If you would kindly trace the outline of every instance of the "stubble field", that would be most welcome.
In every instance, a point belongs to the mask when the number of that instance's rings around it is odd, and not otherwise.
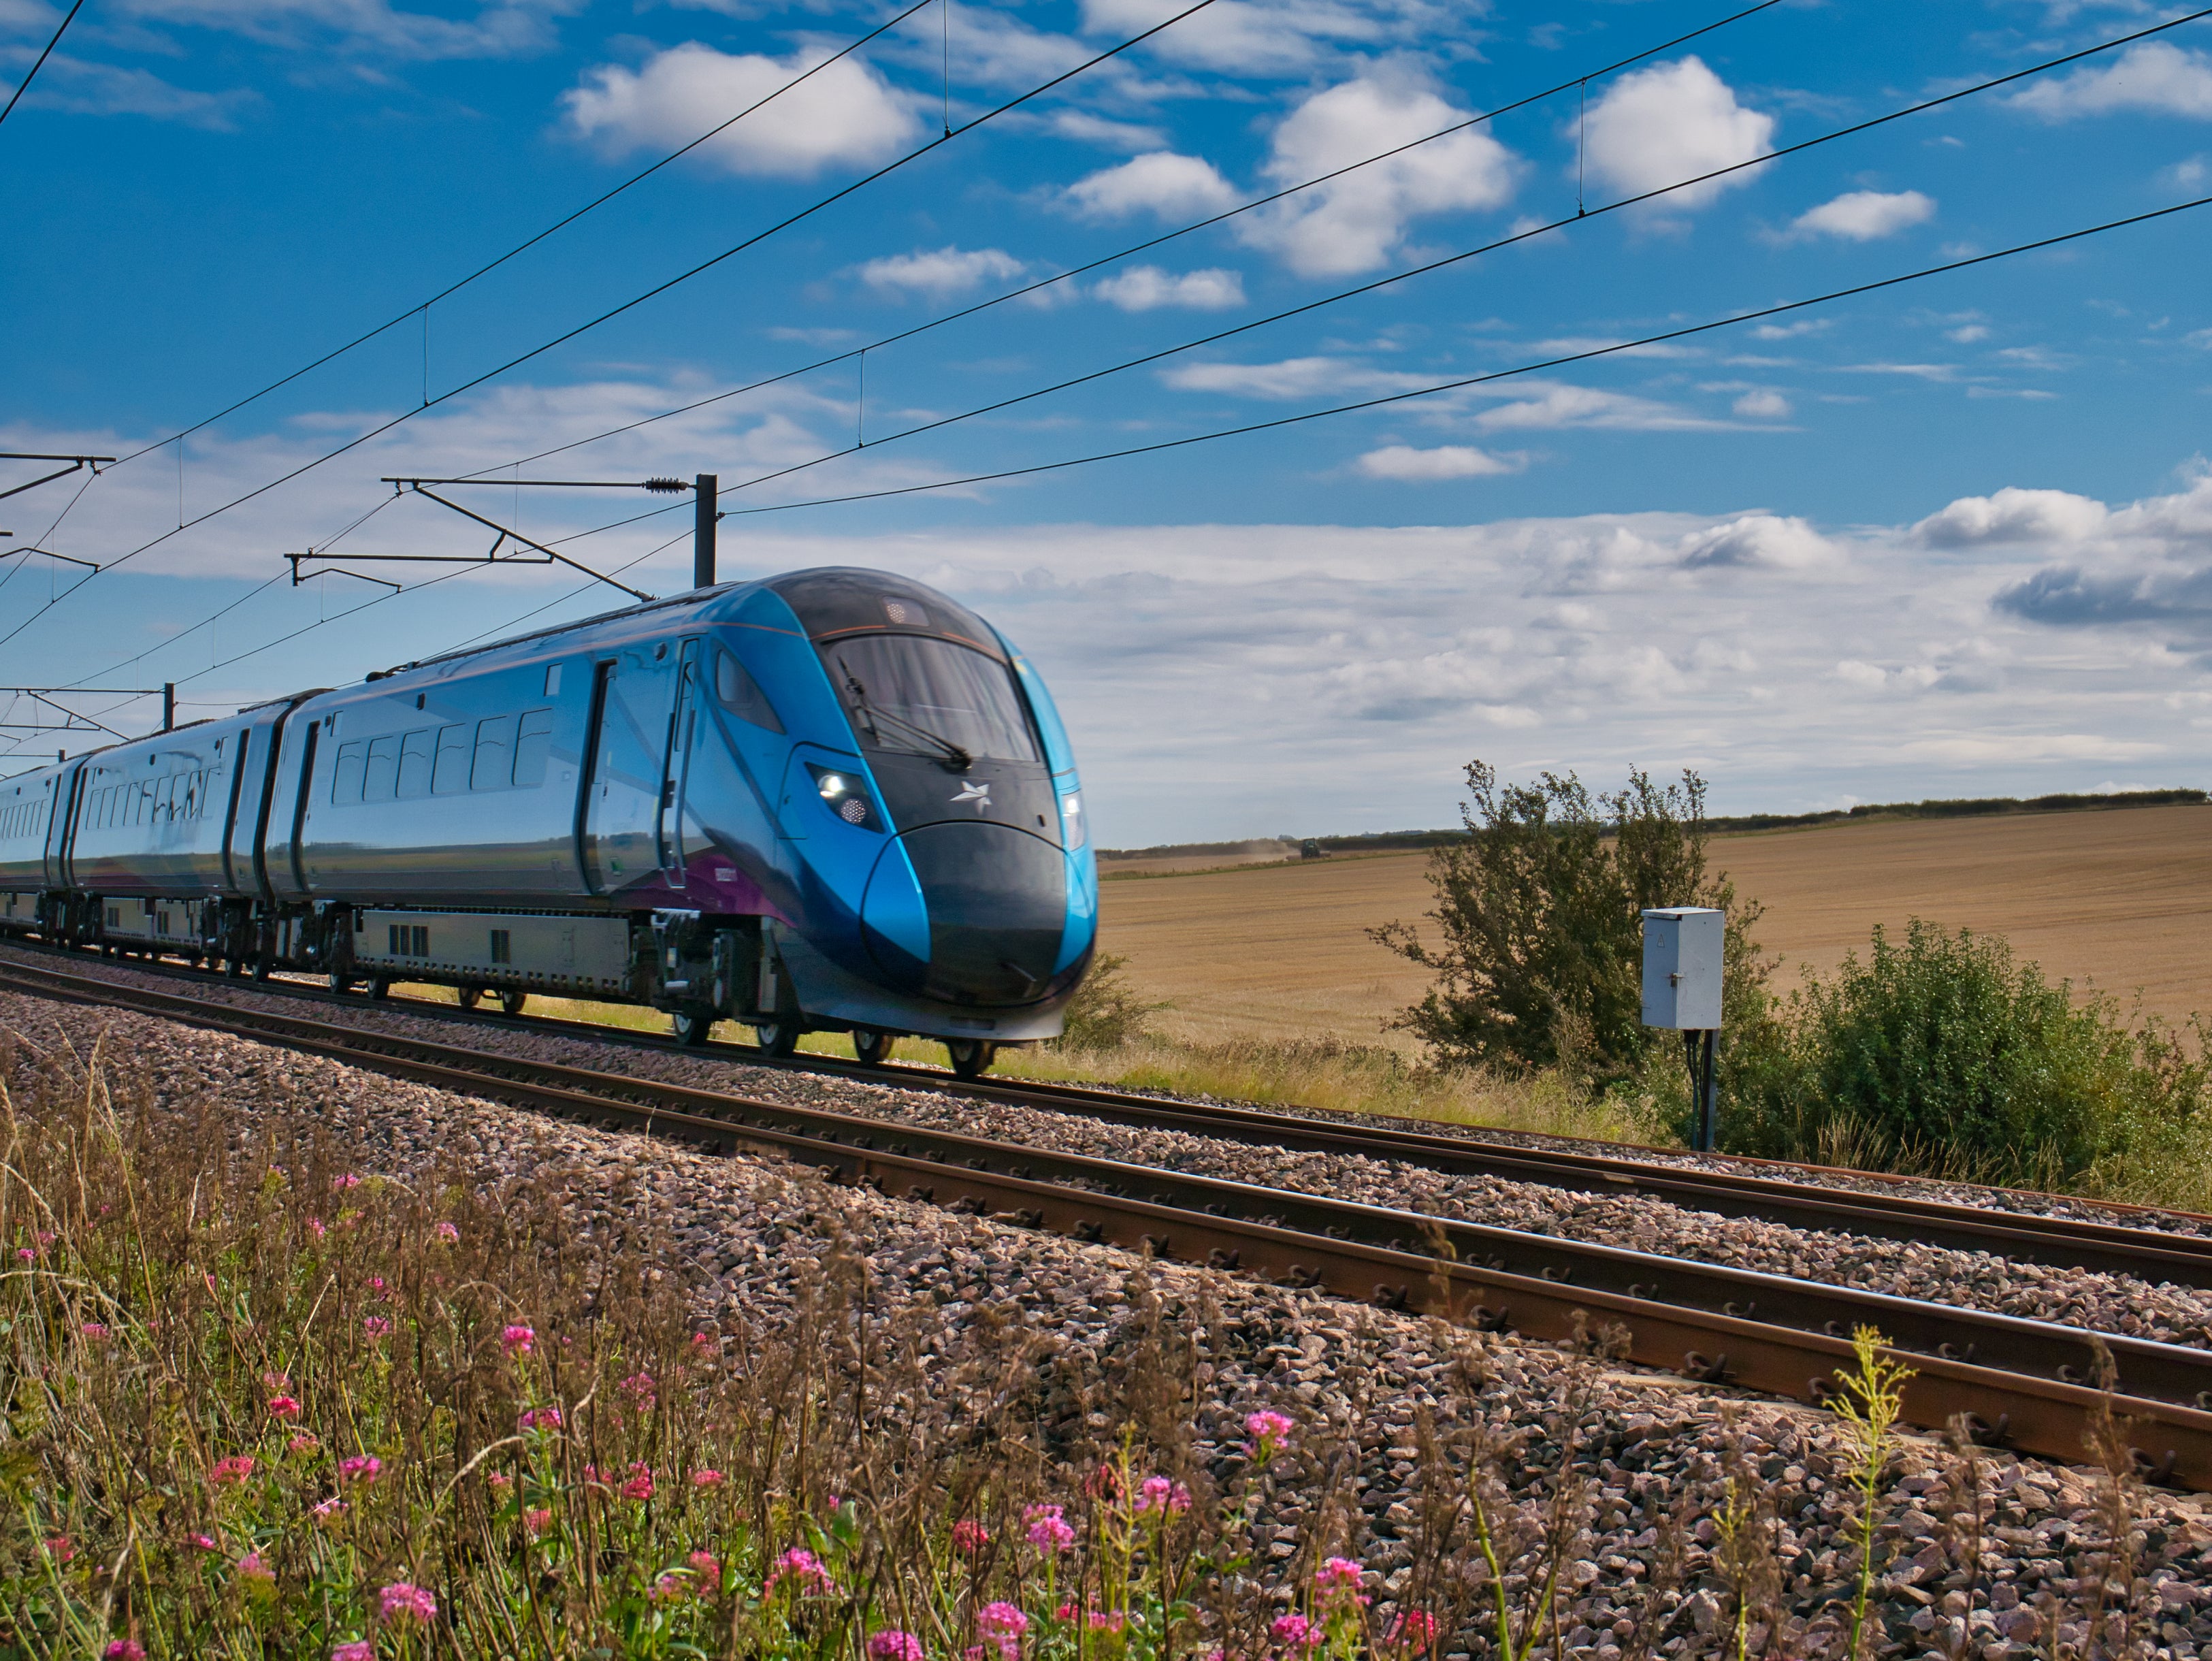
[[[2212,1007],[2212,809],[2173,806],[1945,820],[1894,820],[1718,837],[1710,844],[1714,863],[1767,909],[1757,937],[1784,960],[1784,984],[1804,969],[1831,970],[1880,922],[1899,927],[1910,916],[2003,934],[2050,973],[2176,1019]],[[1162,1025],[1186,1038],[1336,1037],[1358,1042],[1404,1043],[1382,1035],[1382,1020],[1425,989],[1425,972],[1375,945],[1363,931],[1389,919],[1419,919],[1431,904],[1425,854],[1402,854],[1110,879],[1102,885],[1103,944],[1129,957],[1133,979],[1152,996],[1173,1000]]]

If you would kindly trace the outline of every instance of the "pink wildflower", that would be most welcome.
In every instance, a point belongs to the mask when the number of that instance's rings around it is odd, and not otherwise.
[[[1070,1549],[1075,1542],[1075,1530],[1064,1519],[1062,1506],[1036,1504],[1026,1507],[1024,1514],[1027,1538],[1031,1545],[1042,1550],[1063,1553]]]
[[[1258,1410],[1247,1416],[1246,1429],[1255,1439],[1254,1451],[1264,1457],[1284,1447],[1295,1427],[1294,1421],[1284,1415],[1272,1410]]]
[[[301,1410],[301,1403],[295,1398],[286,1394],[271,1396],[268,1402],[268,1409],[272,1416],[280,1420],[290,1420],[298,1418]]]
[[[1422,1610],[1400,1613],[1393,1621],[1385,1635],[1385,1645],[1411,1656],[1417,1656],[1425,1652],[1436,1639],[1439,1624],[1436,1616]]]
[[[88,1322],[82,1324],[81,1332],[83,1336],[94,1342],[103,1342],[109,1336],[109,1329],[105,1324],[96,1322]]]
[[[370,1316],[363,1317],[362,1327],[365,1335],[373,1340],[379,1339],[389,1335],[392,1329],[392,1323],[388,1318],[377,1316]]]
[[[346,1503],[342,1498],[334,1495],[313,1506],[310,1511],[318,1522],[325,1523],[332,1521],[348,1509]]]
[[[1293,1653],[1301,1649],[1316,1647],[1326,1639],[1325,1628],[1301,1614],[1291,1613],[1279,1616],[1273,1622],[1270,1630],[1273,1640],[1285,1650]]]
[[[362,1180],[357,1174],[348,1172],[340,1175],[332,1180],[331,1186],[333,1191],[342,1191],[358,1187]]]
[[[534,1329],[526,1325],[510,1324],[502,1329],[501,1342],[510,1357],[531,1353],[536,1335]]]
[[[975,1518],[963,1518],[954,1525],[951,1538],[956,1548],[971,1556],[980,1552],[991,1538],[989,1531],[983,1523]]]
[[[402,1581],[383,1588],[380,1594],[381,1616],[387,1621],[410,1619],[427,1623],[434,1620],[437,1614],[437,1605],[434,1596],[428,1589]]]
[[[1155,1475],[1146,1479],[1140,1486],[1135,1508],[1139,1512],[1157,1511],[1165,1514],[1176,1514],[1188,1511],[1192,1503],[1191,1495],[1185,1486],[1164,1475]]]
[[[302,1432],[291,1437],[287,1445],[289,1451],[295,1455],[311,1453],[319,1449],[320,1445],[319,1438],[311,1433]]]
[[[655,1382],[649,1374],[641,1372],[620,1381],[620,1388],[629,1395],[636,1409],[641,1411],[650,1411],[655,1404],[657,1398]]]
[[[524,1518],[526,1528],[533,1537],[542,1536],[550,1526],[552,1520],[552,1513],[550,1508],[538,1507],[526,1512]]]
[[[352,1456],[342,1461],[339,1467],[339,1476],[342,1482],[367,1485],[374,1482],[380,1475],[382,1469],[381,1459],[374,1456]]]
[[[630,1475],[620,1491],[624,1498],[636,1501],[650,1500],[654,1492],[654,1486],[649,1468],[642,1463],[634,1463],[630,1468]]]
[[[57,1562],[65,1564],[71,1561],[75,1554],[74,1542],[67,1535],[58,1535],[46,1539],[45,1549]]]
[[[226,1486],[241,1483],[250,1477],[255,1468],[255,1461],[250,1455],[234,1455],[224,1458],[210,1469],[207,1480],[215,1486]]]
[[[216,1541],[204,1533],[196,1533],[189,1537],[189,1543],[200,1549],[209,1551],[218,1551],[220,1548]]]
[[[513,1483],[513,1478],[503,1472],[494,1471],[489,1474],[487,1482],[495,1494],[503,1500]]]
[[[547,1406],[526,1409],[519,1416],[518,1427],[523,1431],[558,1429],[562,1423],[562,1413],[557,1407]]]
[[[1341,1593],[1358,1591],[1362,1583],[1364,1570],[1359,1563],[1340,1557],[1331,1557],[1315,1573],[1314,1580],[1317,1592],[1325,1601]]]
[[[924,1661],[925,1652],[921,1640],[912,1634],[900,1629],[883,1629],[871,1635],[866,1643],[866,1652],[872,1661]]]
[[[1088,1612],[1086,1619],[1088,1626],[1093,1630],[1118,1634],[1121,1632],[1126,1623],[1126,1615],[1121,1611],[1101,1611],[1093,1609]]]
[[[793,1548],[782,1555],[769,1579],[768,1588],[772,1589],[786,1579],[795,1580],[801,1595],[827,1595],[836,1591],[835,1583],[826,1568],[811,1552],[802,1548]]]
[[[1029,1618],[1018,1606],[1004,1602],[995,1602],[986,1605],[978,1613],[976,1618],[978,1632],[997,1648],[1002,1661],[1014,1661],[1018,1655],[1021,1638],[1029,1626]]]
[[[374,1647],[373,1642],[367,1640],[356,1640],[336,1646],[331,1653],[331,1661],[374,1661]]]
[[[262,1377],[264,1386],[273,1394],[287,1392],[290,1388],[292,1382],[288,1374],[279,1370],[270,1369],[264,1372]]]
[[[52,1245],[58,1237],[52,1231],[40,1230],[35,1232],[34,1237],[40,1248],[43,1248]]]
[[[656,1580],[649,1596],[656,1601],[672,1601],[684,1598],[692,1595],[693,1588],[683,1576],[673,1571],[662,1573]]]
[[[1083,1484],[1085,1493],[1092,1496],[1111,1500],[1121,1498],[1121,1482],[1119,1471],[1113,1465],[1101,1463],[1085,1478]]]
[[[702,1585],[710,1591],[719,1591],[721,1586],[722,1569],[718,1561],[708,1551],[701,1549],[691,1553],[688,1560],[689,1566],[698,1577]]]
[[[110,1642],[103,1652],[106,1661],[144,1661],[146,1652],[137,1641],[128,1639],[118,1639]]]
[[[322,1240],[326,1235],[326,1226],[319,1218],[309,1217],[306,1225],[307,1230],[317,1241]]]
[[[245,1579],[273,1585],[276,1577],[274,1572],[264,1561],[258,1551],[252,1551],[240,1557],[236,1566],[238,1573]]]
[[[380,1301],[389,1298],[389,1290],[387,1281],[381,1276],[371,1276],[368,1283],[374,1296]]]
[[[718,1486],[725,1480],[721,1472],[710,1469],[703,1469],[692,1473],[691,1481],[695,1488],[701,1489],[709,1489]]]
[[[435,1226],[434,1232],[435,1238],[440,1244],[449,1245],[459,1244],[459,1232],[455,1224],[448,1220],[441,1220]]]
[[[27,1262],[35,1261],[38,1253],[32,1248],[26,1246],[17,1248],[17,1255],[20,1260]]]

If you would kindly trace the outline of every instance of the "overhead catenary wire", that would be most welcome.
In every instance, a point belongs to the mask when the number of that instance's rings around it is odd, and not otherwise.
[[[1759,0],[1754,3],[1586,71],[1575,81],[1564,82],[1417,138],[1141,241],[1133,246],[853,350],[589,437],[482,470],[471,476],[478,478],[509,466],[515,467],[612,436],[855,357],[865,368],[866,352],[914,337],[1219,223],[1437,140],[1540,102],[1572,87],[1608,75],[1776,7],[1783,0]],[[577,534],[585,537],[632,524],[668,509],[650,509]],[[863,434],[856,421],[856,449]]]
[[[2209,7],[1761,154],[1589,209],[1578,205],[1575,215],[1516,230],[1508,235],[1207,334],[893,432],[836,449],[722,487],[720,496],[728,496],[857,453],[940,429],[1157,362],[1458,265],[1473,259],[1771,163],[1969,98],[2211,15]]]
[[[56,31],[21,81],[14,90],[4,108],[0,108],[0,122],[5,121],[46,63],[82,6],[83,0],[74,0]]]
[[[326,452],[106,562],[96,571],[40,608],[0,638],[4,645],[61,600],[80,592],[100,575],[128,563],[176,535],[255,499],[394,429],[426,411],[496,378],[657,297],[927,155],[1125,52],[1214,3],[1214,0],[1198,0],[1161,21],[1000,105],[942,137],[937,137],[713,256],[538,345],[434,397],[420,408],[404,411]]]
[[[995,482],[1176,449],[1228,438],[1283,429],[1321,419],[1382,407],[1615,355],[1793,313],[2160,220],[2212,204],[2211,195],[1994,251],[1761,308],[1471,376],[1256,423],[1079,457],[917,484],[725,511],[725,516],[748,516],[877,500]]]
[[[1762,1],[1565,81],[1401,143],[1141,240],[1129,246],[872,341],[578,440],[571,441],[497,466],[523,465],[763,389],[902,342],[1043,290],[1283,200],[1434,142],[1514,113],[1774,8],[1784,0]]]
[[[532,235],[392,318],[207,417],[124,456],[119,465],[197,432],[245,408],[422,313],[423,321],[423,402],[428,406],[428,308],[450,297],[617,198],[826,69],[872,42],[933,2],[916,1],[879,26],[777,87],[739,112]]]

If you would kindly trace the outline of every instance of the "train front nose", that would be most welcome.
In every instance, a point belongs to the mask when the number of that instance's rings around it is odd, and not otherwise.
[[[1032,1002],[1047,994],[1061,952],[1070,911],[1067,856],[1051,842],[1003,824],[981,820],[933,824],[906,832],[897,839],[913,873],[912,885],[890,880],[880,865],[864,916],[872,945],[884,969],[927,997],[967,1006],[1009,1006]],[[927,958],[919,961],[915,948],[926,921]],[[921,916],[913,915],[912,888],[918,887]]]

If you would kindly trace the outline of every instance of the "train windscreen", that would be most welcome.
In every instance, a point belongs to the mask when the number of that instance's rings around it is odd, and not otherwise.
[[[948,641],[916,636],[872,634],[836,641],[823,653],[856,730],[864,740],[882,750],[929,756],[958,767],[983,757],[1033,763],[1042,759],[1027,714],[1007,666],[993,658]]]

